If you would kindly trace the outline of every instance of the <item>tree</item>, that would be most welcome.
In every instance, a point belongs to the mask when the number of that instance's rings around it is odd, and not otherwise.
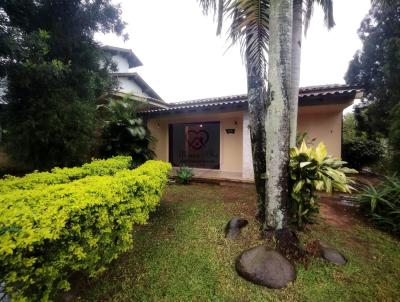
[[[265,219],[265,173],[266,169],[265,158],[265,126],[264,121],[265,111],[266,89],[267,48],[269,36],[268,32],[269,22],[269,0],[254,1],[228,0],[198,0],[203,9],[204,13],[217,15],[217,35],[221,33],[223,17],[228,15],[230,19],[229,34],[233,44],[240,43],[242,52],[245,58],[247,77],[247,83],[251,142],[254,174],[255,182],[257,193],[257,217],[262,223]]]
[[[368,135],[364,132],[357,129],[357,122],[354,116],[354,113],[347,113],[343,119],[342,136],[343,138],[342,155],[343,160],[347,162],[352,168],[359,170],[364,167],[369,167],[372,165],[377,163],[383,157],[384,151],[381,143],[376,140],[368,139]]]
[[[391,153],[392,157],[391,166],[392,170],[396,172],[400,171],[400,104],[399,104],[397,105],[396,105],[391,116],[392,122],[390,127],[389,136],[389,140],[391,148]]]
[[[298,106],[299,86],[300,78],[301,49],[303,30],[303,23],[304,25],[304,31],[307,32],[312,15],[315,3],[319,4],[323,9],[325,17],[325,24],[328,29],[331,29],[335,24],[333,16],[333,0],[308,0],[304,2],[303,0],[293,0],[293,18],[292,53],[291,89],[289,107],[290,113],[289,112],[290,125],[290,147],[296,147],[297,128]]]
[[[355,112],[355,117],[357,121],[357,129],[366,133],[369,139],[384,138],[389,139],[391,149],[395,152],[395,147],[396,135],[395,126],[398,116],[395,109],[400,103],[400,1],[388,1],[373,1],[373,5],[369,13],[363,21],[359,30],[359,35],[363,43],[363,48],[356,53],[348,68],[345,78],[348,84],[363,87],[365,93],[361,104],[356,107]]]
[[[292,48],[293,12],[293,4],[291,0],[271,0],[270,21],[269,35],[270,39],[269,47],[268,86],[268,92],[266,106],[265,126],[266,130],[266,190],[267,194],[266,207],[266,219],[264,228],[269,229],[281,229],[287,227],[289,222],[289,217],[290,203],[288,191],[289,179],[289,152],[290,134],[289,111],[289,97],[291,89]]]
[[[206,0],[199,0],[205,13],[214,13],[217,17],[218,24],[217,29],[217,35],[221,32],[223,17],[227,16],[230,21],[229,34],[233,43],[240,43],[242,52],[245,56],[247,75],[249,110],[253,163],[258,200],[258,208],[257,215],[260,220],[264,222],[267,201],[265,187],[266,189],[265,174],[267,170],[266,158],[265,123],[265,106],[267,102],[266,72],[267,66],[267,55],[270,31],[270,16],[272,12],[270,0],[258,1],[230,0]],[[296,61],[292,64],[292,82],[287,84],[286,88],[293,87],[290,91],[284,93],[290,93],[290,123],[291,139],[296,138],[298,97],[300,66],[300,57],[303,14],[302,0],[293,1],[291,12],[294,8],[296,12],[290,24],[294,22],[296,27],[292,27],[294,33],[292,43],[297,46],[291,55]],[[331,14],[332,10],[331,1],[315,1],[322,5],[326,14]],[[314,1],[306,1],[307,14],[306,20],[310,19]],[[334,23],[330,15],[326,15],[326,19],[330,21],[329,25]]]
[[[46,169],[56,165],[73,165],[84,161],[89,155],[94,135],[96,99],[112,88],[113,83],[106,66],[99,65],[103,55],[93,37],[95,32],[114,32],[119,35],[123,34],[124,24],[120,18],[121,11],[118,6],[111,4],[111,0],[98,0],[92,1],[70,0],[0,0],[1,20],[4,30],[16,32],[10,44],[14,46],[12,51],[0,53],[8,83],[8,91],[5,97],[7,104],[5,124],[7,132],[6,140],[9,153],[30,168]]]

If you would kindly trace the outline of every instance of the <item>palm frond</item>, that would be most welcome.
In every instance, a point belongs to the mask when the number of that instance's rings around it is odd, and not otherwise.
[[[242,55],[244,56],[249,75],[256,75],[260,78],[264,78],[266,73],[268,44],[269,42],[269,20],[270,0],[237,0],[235,1],[231,1],[230,5],[226,8],[228,15],[232,21],[229,31],[229,35],[233,43],[240,43]]]
[[[217,0],[198,0],[199,5],[200,5],[203,10],[203,13],[207,15],[211,13],[215,14],[217,7]]]
[[[240,43],[241,51],[246,63],[247,68],[252,75],[256,74],[261,77],[265,77],[267,61],[267,53],[269,37],[269,18],[270,0],[198,0],[204,14],[212,14],[217,17],[217,34],[221,33],[223,21],[226,20],[230,22],[228,30],[228,35],[231,40],[232,44]]]
[[[304,3],[304,25],[305,31],[306,33],[309,27],[314,8],[314,4],[317,4],[321,6],[323,10],[324,14],[324,21],[327,28],[330,29],[334,27],[335,25],[333,14],[333,0],[305,0]]]
[[[224,0],[198,0],[199,3],[202,9],[204,14],[207,15],[212,14],[214,18],[214,20],[216,16],[217,24],[217,35],[220,35],[222,29],[224,10]]]

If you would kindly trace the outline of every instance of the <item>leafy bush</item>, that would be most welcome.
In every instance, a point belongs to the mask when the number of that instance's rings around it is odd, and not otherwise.
[[[308,147],[304,141],[299,148],[292,148],[290,152],[290,170],[292,207],[292,220],[299,228],[303,227],[307,223],[312,223],[314,214],[319,213],[319,207],[317,203],[316,191],[324,191],[328,193],[335,191],[350,193],[352,188],[350,185],[352,181],[346,177],[346,173],[356,173],[356,171],[342,166],[347,163],[334,158],[328,155],[325,145],[321,142],[316,148],[312,147]]]
[[[190,168],[186,166],[183,166],[178,169],[176,177],[178,183],[185,184],[189,184],[193,176],[193,170]]]
[[[141,117],[137,116],[137,112],[140,107],[138,103],[128,97],[121,100],[111,100],[108,104],[99,106],[100,113],[102,113],[105,121],[102,131],[102,140],[100,148],[100,152],[103,156],[126,155],[132,156],[134,159],[136,164],[140,164],[155,157],[155,153],[151,150],[150,146],[155,140]]]
[[[384,149],[380,142],[373,140],[360,137],[349,141],[344,141],[343,146],[343,160],[349,163],[350,166],[356,169],[360,169],[365,166],[371,165],[377,163],[382,157],[384,153]]]
[[[392,114],[391,115],[391,124],[389,132],[390,158],[390,165],[389,170],[394,171],[400,171],[400,104],[398,104],[393,110]]]
[[[94,160],[90,163],[86,163],[82,167],[66,168],[54,168],[49,172],[35,172],[28,174],[23,177],[16,177],[8,175],[3,179],[0,180],[0,193],[3,193],[18,189],[31,189],[39,185],[48,185],[65,183],[88,176],[92,176],[96,175],[100,176],[105,175],[112,175],[118,171],[125,169],[129,169],[131,166],[132,158],[128,156],[119,156],[103,160]]]
[[[370,167],[382,162],[384,158],[385,150],[385,146],[381,143],[382,137],[360,130],[360,123],[359,111],[358,109],[357,118],[354,113],[347,113],[343,119],[343,140],[342,153],[343,159],[352,167],[358,170],[366,166]]]
[[[132,246],[132,232],[133,224],[145,224],[150,212],[155,210],[167,181],[167,175],[172,165],[159,161],[148,161],[137,169],[119,171],[115,175],[91,176],[65,184],[54,185],[26,190],[11,191],[0,196],[0,275],[0,279],[6,284],[6,290],[15,300],[46,301],[52,297],[57,289],[69,289],[68,276],[75,271],[82,271],[92,277],[104,271],[107,264]]]
[[[384,181],[376,187],[370,185],[365,187],[358,197],[358,200],[363,211],[367,213],[368,217],[379,227],[395,234],[400,235],[400,177],[396,176],[386,177],[385,181]]]

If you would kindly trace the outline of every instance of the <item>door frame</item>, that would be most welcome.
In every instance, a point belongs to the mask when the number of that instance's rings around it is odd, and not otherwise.
[[[189,125],[193,125],[204,124],[202,125],[211,124],[218,124],[219,126],[219,155],[218,166],[215,168],[210,168],[192,167],[190,168],[206,169],[215,170],[219,170],[221,166],[221,138],[222,140],[221,133],[221,122],[219,121],[207,121],[203,122],[185,122],[169,123],[168,126],[168,159],[170,163],[172,163],[173,155],[173,125],[182,124]]]

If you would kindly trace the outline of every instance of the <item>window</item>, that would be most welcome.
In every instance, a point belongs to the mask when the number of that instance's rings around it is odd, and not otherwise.
[[[189,123],[169,124],[169,158],[173,166],[186,166],[198,168],[216,169],[220,168],[220,122],[206,122],[202,123]]]

